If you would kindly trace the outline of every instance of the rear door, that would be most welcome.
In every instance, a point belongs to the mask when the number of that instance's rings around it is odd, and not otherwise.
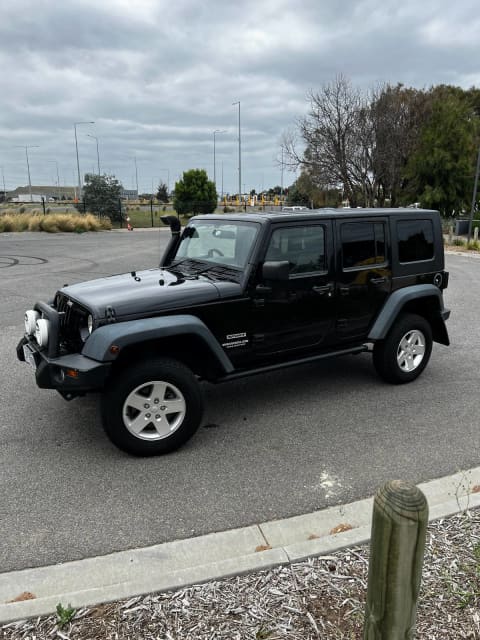
[[[337,273],[336,297],[337,301],[337,319],[336,326],[337,338],[341,341],[365,339],[373,322],[391,290],[392,281],[388,218],[345,218],[335,220]]]

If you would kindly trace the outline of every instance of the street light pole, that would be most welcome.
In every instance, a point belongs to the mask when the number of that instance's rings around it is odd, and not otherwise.
[[[98,174],[100,177],[100,167],[99,150],[99,146],[98,137],[91,134],[86,134],[87,136],[92,138],[95,139],[96,143],[97,159]]]
[[[3,166],[1,167],[2,173],[3,184],[4,202],[6,201],[6,194],[5,179],[4,172],[4,168]]]
[[[283,191],[284,171],[284,150],[282,145],[281,154],[281,190],[280,197],[281,195],[280,201],[282,205]]]
[[[59,177],[58,162],[55,160],[50,160],[47,162],[53,163],[56,165],[57,183],[57,196],[59,196],[59,190],[60,184]]]
[[[138,173],[136,156],[134,156],[135,170],[136,181],[137,199],[139,194],[138,187]]]
[[[216,134],[218,133],[222,133],[227,132],[224,130],[218,130],[218,129],[213,131],[213,138],[214,146],[213,144],[214,158],[214,178],[215,190],[216,188]]]
[[[75,144],[76,150],[77,169],[78,179],[78,190],[79,188],[78,199],[82,198],[81,197],[82,185],[80,172],[79,157],[78,148],[77,131],[76,129],[77,125],[90,124],[94,124],[94,121],[84,121],[80,122],[75,122],[74,125]]]
[[[475,207],[478,184],[480,169],[480,147],[479,147],[477,159],[476,171],[475,175],[473,192],[472,199],[471,209],[469,221],[468,234],[467,242],[470,242],[472,233],[473,220]]]
[[[239,188],[238,186],[239,192],[239,199],[241,196],[241,105],[240,100],[236,102],[232,103],[232,106],[238,105],[238,162],[238,166],[239,182],[238,180]]]
[[[23,148],[25,149],[26,157],[27,168],[28,178],[29,188],[30,202],[33,202],[32,191],[31,179],[29,163],[28,152],[28,148],[39,148],[39,146],[37,145],[16,145],[17,148]]]

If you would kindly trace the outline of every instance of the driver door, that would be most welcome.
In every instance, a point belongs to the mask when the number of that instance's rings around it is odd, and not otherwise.
[[[289,262],[288,280],[265,283],[259,274],[253,297],[254,315],[257,320],[252,338],[252,347],[257,358],[278,354],[292,353],[292,357],[312,354],[319,351],[333,341],[335,333],[335,297],[332,224],[330,220],[312,223],[303,222],[280,225],[273,227],[265,253],[264,262]]]

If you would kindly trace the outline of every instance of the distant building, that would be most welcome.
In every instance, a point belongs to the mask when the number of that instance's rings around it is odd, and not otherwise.
[[[72,200],[76,197],[77,189],[76,187],[63,186],[31,186],[32,200],[30,197],[30,190],[29,186],[17,187],[15,190],[7,191],[7,199],[13,202],[41,202],[42,196],[46,201],[57,200]]]
[[[42,202],[42,198],[46,197],[36,193],[32,192],[31,197],[29,192],[26,196],[24,195],[19,195],[9,198],[11,202],[15,203],[28,202],[34,202],[38,203]]]
[[[130,190],[126,189],[123,189],[121,194],[121,198],[123,199],[130,200],[137,200],[138,198],[138,191],[135,189]]]

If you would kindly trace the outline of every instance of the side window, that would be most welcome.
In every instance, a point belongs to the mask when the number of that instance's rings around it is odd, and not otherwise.
[[[406,263],[433,259],[434,255],[433,225],[431,220],[419,219],[414,219],[410,220],[397,221],[398,250],[400,263]]]
[[[290,227],[275,230],[272,234],[264,261],[288,261],[290,265],[290,275],[325,271],[326,267],[325,250],[325,231],[323,225],[310,225],[312,226]]]
[[[344,269],[367,267],[373,264],[383,264],[386,260],[385,227],[383,222],[378,223],[368,222],[354,222],[350,223],[343,223],[341,227],[342,259],[342,265]]]

